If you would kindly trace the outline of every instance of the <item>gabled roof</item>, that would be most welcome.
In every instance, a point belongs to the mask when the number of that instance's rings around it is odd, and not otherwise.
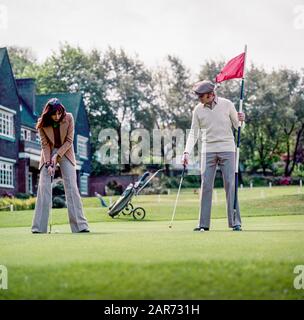
[[[31,109],[27,106],[26,102],[20,97],[22,109],[21,110],[21,125],[22,125],[35,129],[36,124],[37,120],[37,117],[33,114]]]
[[[0,71],[3,67],[6,60],[8,69],[6,69],[9,73],[11,76],[11,80],[9,85],[9,89],[5,88],[8,90],[13,90],[16,94],[16,95],[19,100],[19,97],[16,83],[13,72],[9,57],[8,52],[6,47],[2,47],[1,49],[0,47]],[[0,83],[0,90],[3,90],[2,86],[1,88],[2,83]],[[0,78],[3,79],[3,78],[4,77]]]
[[[72,113],[75,120],[76,121],[78,114],[79,108],[82,102],[82,97],[81,93],[50,93],[52,94],[37,95],[36,98],[36,112],[39,116],[41,114],[43,109],[45,105],[48,100],[55,97],[59,99],[66,109],[66,111]]]
[[[6,50],[8,49],[4,48],[0,48],[0,67],[5,56]]]

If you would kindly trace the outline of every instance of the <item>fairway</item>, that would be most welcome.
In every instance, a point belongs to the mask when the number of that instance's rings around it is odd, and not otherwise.
[[[135,221],[131,218],[122,216],[116,219],[112,219],[106,215],[106,210],[99,207],[98,200],[93,198],[83,199],[86,215],[90,223],[91,234],[71,234],[67,223],[66,209],[55,210],[54,218],[56,234],[33,235],[29,232],[33,211],[13,212],[0,212],[0,265],[5,265],[8,269],[8,290],[0,290],[0,299],[304,299],[304,290],[296,290],[293,284],[295,276],[294,269],[296,265],[304,265],[304,200],[303,191],[295,187],[240,189],[240,202],[243,219],[244,232],[233,232],[228,229],[226,216],[223,190],[217,190],[217,197],[214,201],[211,231],[197,234],[191,230],[197,225],[198,207],[198,195],[191,190],[183,190],[175,221],[171,230],[167,226],[171,217],[175,196],[174,192],[167,196],[139,196],[135,202],[148,210],[145,221]]]

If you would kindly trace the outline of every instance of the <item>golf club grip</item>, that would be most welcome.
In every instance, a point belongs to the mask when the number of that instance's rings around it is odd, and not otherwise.
[[[164,169],[160,169],[156,171],[144,184],[136,193],[138,195],[145,187],[160,171],[164,171]]]
[[[146,177],[150,175],[150,172],[146,171],[148,172],[145,172],[142,176],[139,181],[140,182],[144,181],[146,178]]]

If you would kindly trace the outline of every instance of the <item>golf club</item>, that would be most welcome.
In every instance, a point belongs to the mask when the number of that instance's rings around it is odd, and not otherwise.
[[[53,202],[52,198],[53,188],[54,172],[52,172],[51,179],[51,199],[50,203],[49,224],[49,234],[51,234],[52,230],[52,223],[53,225],[52,216],[52,208]],[[55,168],[53,167],[55,166],[51,165],[52,168]]]
[[[172,216],[171,221],[169,225],[169,228],[172,228],[172,226],[175,215],[177,204],[180,192],[182,183],[183,182],[184,174],[186,169],[186,165],[184,165],[182,173],[180,182],[176,198],[175,203],[175,204]]]

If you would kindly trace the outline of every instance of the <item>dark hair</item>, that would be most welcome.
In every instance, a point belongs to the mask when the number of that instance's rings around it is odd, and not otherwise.
[[[36,129],[49,126],[52,125],[53,120],[52,120],[51,116],[55,114],[58,111],[62,114],[60,119],[59,122],[62,121],[66,114],[66,112],[65,108],[60,101],[56,98],[52,98],[47,101],[46,105],[45,105],[40,118],[39,118],[37,122]]]

